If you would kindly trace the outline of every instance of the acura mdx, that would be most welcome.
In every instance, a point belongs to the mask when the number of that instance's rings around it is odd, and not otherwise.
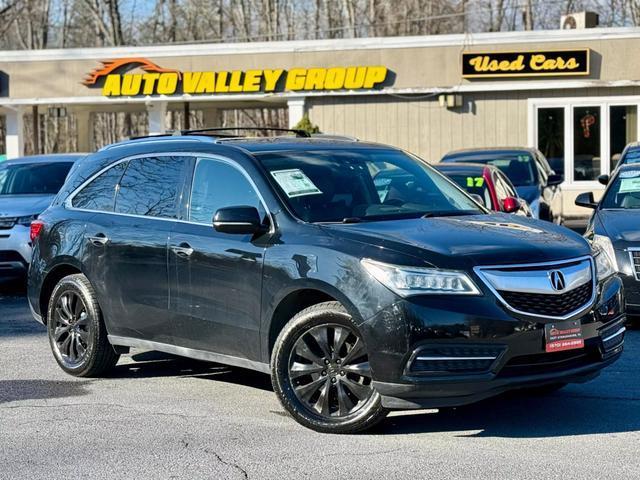
[[[248,138],[226,136],[212,130],[133,140],[109,146],[79,162],[51,206],[30,226],[35,247],[29,275],[29,301],[35,318],[47,326],[53,356],[63,370],[75,376],[98,376],[109,370],[130,347],[154,350],[270,373],[274,390],[286,410],[300,423],[318,431],[340,433],[360,431],[377,424],[390,410],[460,406],[516,388],[549,388],[589,380],[622,354],[624,333],[624,302],[621,281],[614,273],[607,251],[592,248],[583,237],[549,223],[488,211],[447,178],[411,154],[389,146],[345,140],[290,137]]]

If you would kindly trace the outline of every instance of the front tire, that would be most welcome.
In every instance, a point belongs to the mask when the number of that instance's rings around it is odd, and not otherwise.
[[[58,365],[66,372],[77,377],[87,377],[98,376],[111,369],[117,363],[119,356],[108,341],[106,329],[102,317],[101,311],[92,286],[86,277],[81,274],[75,274],[62,278],[54,289],[49,302],[47,320],[49,342]]]
[[[369,429],[384,419],[389,411],[382,406],[380,395],[373,387],[366,346],[351,317],[338,302],[325,302],[305,309],[293,317],[280,334],[275,344],[272,360],[272,381],[274,390],[283,406],[300,424],[322,433],[353,433]]]

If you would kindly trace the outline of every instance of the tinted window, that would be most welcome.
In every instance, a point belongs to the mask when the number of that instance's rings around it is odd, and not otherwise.
[[[55,163],[38,163],[8,164],[0,167],[0,195],[41,194],[57,194],[62,186],[73,163],[65,162],[57,162]]]
[[[404,218],[417,218],[423,216],[479,214],[484,212],[474,202],[451,183],[420,161],[400,151],[376,149],[260,153],[256,155],[269,172],[270,179],[293,211],[301,219],[308,222],[331,222],[381,220]]]
[[[83,209],[105,211],[109,212],[113,211],[115,197],[116,187],[121,178],[126,166],[126,162],[122,162],[109,169],[97,177],[76,194],[72,201],[73,207]]]
[[[236,168],[226,163],[210,159],[199,159],[194,174],[190,204],[190,214],[189,219],[194,222],[210,224],[217,210],[224,207],[237,206],[255,206],[263,218],[266,213],[255,190],[243,173]]]
[[[175,218],[177,214],[179,196],[182,188],[184,169],[186,162],[186,157],[160,157],[156,158],[145,158],[129,160],[126,170],[120,182],[115,205],[115,211],[120,213],[168,218]]]
[[[510,181],[505,177],[502,173],[498,172],[497,177],[497,181],[501,183],[502,187],[506,192],[507,196],[516,197],[518,196]]]
[[[527,152],[516,152],[512,153],[494,152],[478,152],[478,155],[468,154],[446,157],[441,161],[446,162],[465,162],[487,164],[493,165],[499,168],[511,181],[516,186],[530,186],[537,184],[537,169],[534,158]]]
[[[613,180],[601,202],[601,208],[606,209],[640,209],[640,170],[627,170],[619,173],[617,177]]]
[[[462,188],[469,193],[479,195],[483,200],[483,205],[488,208],[492,209],[491,195],[486,182],[482,175],[473,175],[447,174],[447,176]]]

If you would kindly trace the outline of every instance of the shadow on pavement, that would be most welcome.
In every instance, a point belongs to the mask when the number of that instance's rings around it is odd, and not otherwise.
[[[561,391],[547,396],[527,396],[515,393],[507,394],[472,405],[455,409],[449,409],[436,413],[398,415],[387,419],[375,432],[382,434],[402,434],[439,432],[474,431],[467,433],[461,433],[460,436],[479,437],[536,438],[639,431],[640,427],[640,399],[621,399],[613,397],[589,397]]]
[[[46,399],[74,397],[85,395],[90,393],[86,388],[92,381],[60,381],[38,380],[0,380],[0,404],[17,401]]]
[[[111,373],[108,378],[138,378],[161,377],[187,377],[236,384],[268,391],[273,391],[269,376],[258,372],[214,363],[199,361],[154,351],[148,351],[134,354],[130,357],[136,363],[119,363]]]

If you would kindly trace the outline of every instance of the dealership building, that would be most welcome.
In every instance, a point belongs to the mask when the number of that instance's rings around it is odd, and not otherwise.
[[[624,145],[639,138],[640,62],[635,60],[640,49],[640,29],[632,28],[593,29],[256,43],[183,45],[0,52],[0,116],[4,116],[6,157],[21,156],[24,147],[25,115],[35,111],[62,111],[78,120],[78,150],[93,150],[93,115],[98,112],[147,112],[149,134],[165,132],[167,110],[201,110],[206,127],[219,126],[223,109],[275,107],[288,109],[289,125],[295,125],[306,112],[321,131],[391,144],[408,150],[435,164],[446,152],[460,148],[502,146],[529,146],[539,148],[558,172],[564,173],[563,215],[568,219],[585,217],[589,212],[572,205],[577,193],[587,191],[601,192],[603,188],[597,181],[598,175],[609,173]]]

